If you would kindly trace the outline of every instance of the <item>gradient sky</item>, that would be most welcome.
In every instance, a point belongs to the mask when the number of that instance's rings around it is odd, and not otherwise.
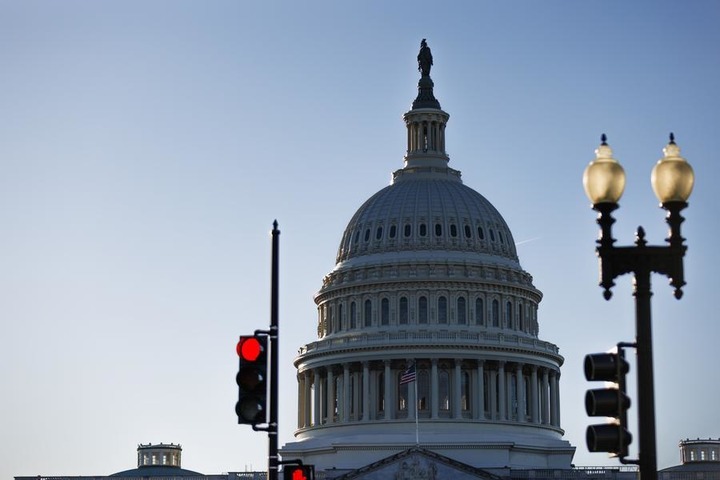
[[[0,479],[18,475],[104,475],[135,467],[137,443],[172,442],[183,444],[183,467],[206,473],[266,469],[267,437],[235,422],[236,337],[269,325],[270,228],[276,218],[281,228],[281,444],[291,439],[296,421],[296,381],[292,362],[299,346],[315,339],[316,312],[312,297],[331,268],[346,223],[366,198],[389,183],[390,172],[402,166],[406,135],[401,117],[417,94],[416,56],[421,38],[427,38],[436,62],[432,71],[436,96],[450,116],[446,137],[452,167],[462,171],[464,182],[487,197],[505,217],[518,244],[520,261],[544,295],[539,314],[541,339],[556,343],[565,359],[561,382],[561,420],[578,465],[618,465],[603,454],[588,454],[585,444],[584,391],[583,356],[634,338],[634,310],[630,277],[622,277],[608,303],[597,285],[596,220],[582,189],[581,176],[604,132],[629,178],[614,230],[620,244],[631,244],[636,226],[644,225],[651,243],[661,243],[667,229],[648,180],[671,131],[698,176],[683,231],[688,243],[685,298],[675,301],[664,277],[654,276],[653,314],[659,467],[679,464],[679,439],[720,436],[717,312],[719,201],[710,194],[720,185],[720,4],[715,1],[399,1],[61,1],[0,1],[0,258]]]

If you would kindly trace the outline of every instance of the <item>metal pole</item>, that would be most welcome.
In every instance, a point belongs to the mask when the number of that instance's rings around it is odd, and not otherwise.
[[[645,265],[641,265],[635,270],[634,285],[634,293],[636,304],[636,329],[638,404],[639,449],[639,480],[657,480],[656,438],[655,425],[654,392],[654,380],[651,323],[651,306],[650,269]]]
[[[278,376],[279,330],[278,310],[279,298],[278,278],[279,266],[279,236],[278,223],[276,219],[273,223],[272,238],[271,295],[270,351],[270,395],[268,441],[268,480],[278,480],[278,468],[279,464],[278,453],[278,402],[279,380]]]

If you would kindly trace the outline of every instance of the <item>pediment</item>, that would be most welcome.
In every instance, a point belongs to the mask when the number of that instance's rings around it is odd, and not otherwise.
[[[488,472],[454,460],[426,449],[415,447],[383,459],[361,468],[344,474],[333,480],[475,480],[479,479],[488,480],[498,480],[502,478]]]

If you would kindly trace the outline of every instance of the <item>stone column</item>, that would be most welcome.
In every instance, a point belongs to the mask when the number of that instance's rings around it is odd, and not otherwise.
[[[550,375],[550,424],[554,426],[559,426],[559,406],[558,383],[558,376],[557,372],[553,370]]]
[[[526,403],[524,388],[524,379],[522,371],[523,365],[519,363],[516,366],[516,374],[517,396],[517,420],[520,422],[526,422],[525,409],[525,401]]]
[[[455,359],[454,366],[455,366],[454,373],[454,377],[453,414],[454,418],[458,419],[462,418],[462,407],[461,400],[462,390],[461,386],[462,380],[462,374],[461,369],[462,359]]]
[[[513,374],[509,368],[508,369],[505,374],[506,376],[506,401],[507,405],[506,408],[507,416],[507,420],[513,420],[513,410],[512,385],[512,380]],[[516,392],[517,395],[517,389]]]
[[[335,380],[333,372],[331,367],[327,367],[327,400],[326,398],[327,405],[327,423],[330,424],[334,422],[335,412]]]
[[[314,396],[313,400],[314,406],[313,425],[318,425],[322,424],[321,396],[320,387],[321,381],[321,377],[318,369],[317,368],[313,370],[314,376],[314,384],[313,382],[314,390]]]
[[[539,405],[538,394],[538,388],[537,365],[531,365],[531,379],[530,383],[531,389],[530,397],[531,395],[531,407],[530,411],[531,417],[531,422],[536,424],[540,423],[539,412],[538,403]]]
[[[549,371],[547,368],[543,368],[542,382],[541,387],[541,416],[543,424],[549,424],[550,419],[549,416]]]
[[[430,395],[431,397],[430,401],[431,413],[431,418],[436,419],[438,418],[438,390],[439,386],[438,379],[438,359],[434,357],[431,361]]]
[[[497,419],[497,375],[497,371],[492,369],[489,371],[490,387],[490,419],[493,420]]]
[[[476,413],[473,418],[480,419],[485,419],[485,403],[484,380],[484,361],[479,359],[477,369],[477,382],[476,395],[477,399],[475,404],[477,406]]]
[[[351,374],[354,387],[352,397],[353,412],[353,417],[354,421],[360,421],[362,418],[362,409],[361,403],[362,399],[361,382],[361,371],[356,371]]]
[[[498,383],[497,387],[499,390],[499,420],[507,420],[507,381],[504,367],[506,363],[500,360],[498,370]]]
[[[370,382],[369,365],[367,361],[362,363],[363,370],[362,373],[362,421],[368,421],[370,418],[370,391],[369,393]]]
[[[389,360],[384,360],[384,386],[385,394],[384,403],[385,403],[384,407],[385,419],[394,419],[394,402],[392,374]]]
[[[298,372],[297,379],[298,384],[297,397],[298,406],[297,411],[297,428],[303,428],[305,424],[304,423],[304,378],[303,374],[299,373]]]
[[[349,364],[345,363],[343,366],[343,408],[342,406],[343,413],[342,418],[344,423],[348,423],[350,416],[350,379]]]
[[[311,386],[311,370],[306,370],[304,373],[305,378],[304,381],[304,403],[303,401],[304,409],[304,423],[305,427],[310,427],[312,424],[312,419],[311,415],[312,411],[312,404],[311,397],[312,393]]]

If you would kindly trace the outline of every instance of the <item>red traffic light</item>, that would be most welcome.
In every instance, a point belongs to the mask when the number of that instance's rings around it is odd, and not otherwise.
[[[263,352],[263,346],[260,342],[257,337],[244,336],[246,337],[240,337],[240,340],[237,345],[236,350],[241,359],[250,362],[255,362]]]
[[[301,465],[297,466],[285,466],[283,469],[283,480],[314,480],[314,465]]]
[[[236,350],[239,356],[239,370],[236,376],[236,381],[238,385],[238,401],[235,408],[239,424],[250,424],[255,425],[267,422],[267,386],[268,374],[267,335],[257,334],[252,336],[241,336],[237,345]]]

